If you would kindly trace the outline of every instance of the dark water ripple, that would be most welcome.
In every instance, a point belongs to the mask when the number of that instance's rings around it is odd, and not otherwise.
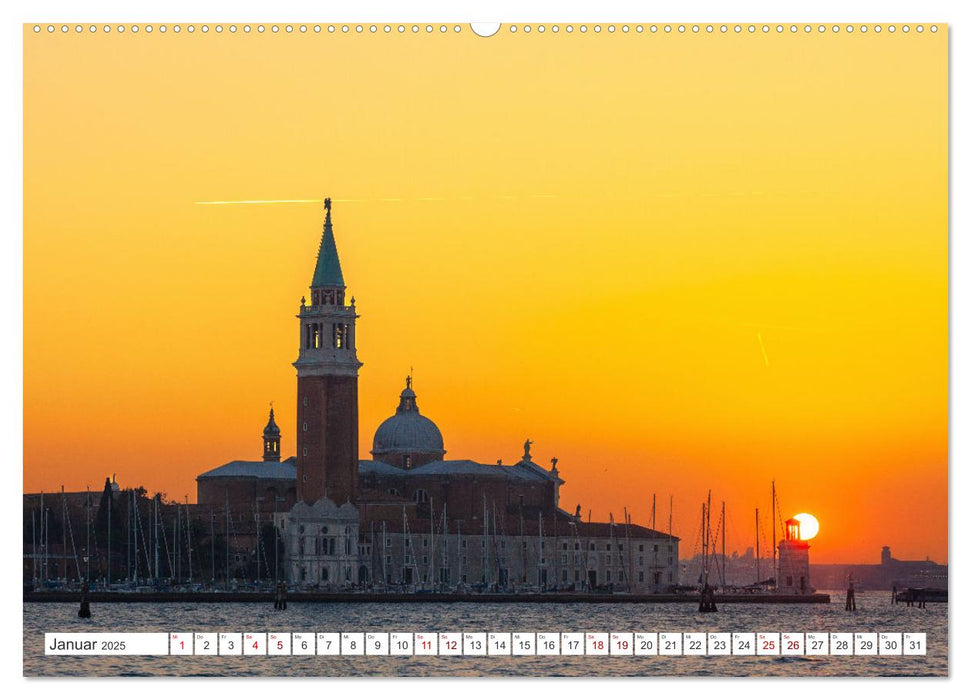
[[[856,613],[844,612],[841,594],[834,594],[830,605],[722,605],[718,614],[700,615],[692,604],[417,604],[291,603],[287,611],[274,611],[271,604],[93,604],[91,620],[79,620],[75,604],[24,604],[24,675],[31,676],[495,676],[944,676],[948,675],[948,605],[930,603],[925,610],[889,604],[889,594],[859,593]],[[621,656],[449,657],[299,656],[277,657],[46,657],[43,652],[44,632],[268,632],[379,631],[386,632],[537,631],[810,632],[927,632],[927,657],[834,656],[824,657],[625,657]]]

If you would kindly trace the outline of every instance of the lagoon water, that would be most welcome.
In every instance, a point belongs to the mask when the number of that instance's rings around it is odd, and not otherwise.
[[[343,603],[339,604],[291,603],[286,611],[275,611],[271,604],[220,603],[216,604],[92,604],[92,619],[79,620],[76,604],[24,603],[24,676],[616,676],[946,676],[948,672],[948,604],[928,604],[926,609],[890,604],[890,593],[857,593],[857,611],[845,613],[843,593],[834,593],[829,605],[723,604],[715,614],[699,614],[696,604],[641,604]],[[425,632],[504,631],[599,632],[624,631],[719,632],[926,632],[928,654],[920,657],[864,656],[745,657],[730,656],[630,657],[617,656],[451,657],[299,656],[259,657],[88,657],[44,656],[44,632],[123,632]]]

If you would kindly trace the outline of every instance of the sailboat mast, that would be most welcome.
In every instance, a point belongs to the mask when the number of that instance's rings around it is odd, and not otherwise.
[[[212,575],[211,580],[211,587],[215,587],[215,549],[214,526],[214,510],[211,506],[210,511],[210,539],[211,571]],[[274,535],[276,539],[276,534],[274,534]]]
[[[182,571],[181,562],[182,551],[183,547],[181,541],[182,528],[181,517],[181,512],[177,500],[175,501],[176,521],[176,526],[174,534],[175,539],[176,559],[176,580],[181,583],[181,575]]]
[[[726,532],[727,528],[726,511],[726,504],[724,500],[722,503],[722,527],[721,525],[722,533],[722,584],[723,586],[727,585],[726,574]]]
[[[49,566],[50,568],[50,540],[49,531],[50,527],[49,518],[49,513],[50,509],[48,506],[42,513],[43,521],[43,576],[46,583],[50,576]]]
[[[38,565],[37,554],[36,522],[36,512],[32,510],[31,512],[32,520],[32,550],[33,554],[32,559],[32,579],[36,585],[38,579],[37,570]]]
[[[707,574],[710,569],[711,560],[714,556],[714,547],[711,541],[711,530],[710,526],[711,510],[711,492],[709,489],[705,512],[706,516],[706,540],[708,547],[708,560],[706,560],[706,586],[707,584]]]
[[[486,498],[486,496],[483,492],[483,520],[482,518],[484,555],[483,558],[483,582],[487,585],[489,582],[488,572],[489,568],[488,528],[488,512]]]
[[[387,586],[387,541],[386,522],[382,519],[382,552],[384,556],[382,558],[382,572],[384,585]]]
[[[410,537],[408,527],[407,513],[404,505],[402,505],[402,518],[404,538],[403,543],[403,562],[408,562],[408,548],[410,544]],[[402,579],[406,578],[404,574],[405,569],[402,570]],[[407,567],[407,571],[411,571],[411,567]],[[403,579],[401,583],[406,583]],[[417,561],[415,565],[417,568]]]
[[[759,510],[757,507],[755,510],[756,536],[756,546],[755,550],[756,558],[756,583],[761,582],[760,567],[760,552],[759,529],[760,526],[759,521]]]
[[[109,485],[108,513],[107,514],[107,584],[110,588],[111,580],[111,564],[112,560],[111,539],[111,513],[113,505],[113,493]]]
[[[669,502],[669,526],[668,530],[669,540],[673,537],[673,496],[671,494]]]
[[[131,507],[130,498],[127,509],[126,530],[126,582],[131,582]]]
[[[66,562],[67,550],[66,546],[67,538],[67,529],[68,519],[66,499],[64,485],[62,484],[62,550],[62,562],[64,562],[63,571],[59,565],[59,578],[63,578],[67,584],[67,567]]]
[[[279,572],[279,550],[278,545],[279,537],[277,528],[278,526],[278,511],[279,497],[274,495],[273,531],[274,543],[274,584],[280,583]]]
[[[524,520],[521,510],[520,513],[520,541],[519,545],[520,553],[520,576],[522,581],[526,582],[526,557],[524,533]]]
[[[772,524],[772,541],[773,579],[777,582],[778,578],[777,573],[777,546],[775,526],[776,516],[776,499],[775,484],[773,479],[772,484],[772,504],[770,516]]]
[[[148,570],[149,577],[154,582],[156,578],[157,574],[156,560],[154,555],[156,544],[155,517],[156,501],[154,496],[149,510],[149,514],[151,518],[150,525],[146,536],[148,540],[147,544],[154,556],[150,557],[146,551],[146,563]]]
[[[186,546],[187,550],[188,574],[188,582],[192,584],[192,551],[190,518],[187,495],[185,497],[186,521],[186,534],[187,542]],[[259,544],[257,538],[257,566],[259,566]]]
[[[631,547],[630,532],[631,517],[625,505],[625,530],[627,561],[627,567],[626,578],[628,593],[633,589],[633,551]]]
[[[539,514],[539,548],[538,561],[537,586],[542,590],[545,586],[543,585],[542,576],[543,566],[545,562],[545,556],[543,538],[543,516],[542,511]]]
[[[41,491],[40,502],[40,512],[39,516],[40,522],[40,547],[39,576],[42,582],[46,581],[46,572],[45,568],[46,560],[46,539],[45,522],[44,493]]]
[[[705,503],[703,500],[701,503],[701,581],[703,586],[708,586],[708,545],[707,532],[705,526]]]
[[[449,566],[448,551],[447,509],[447,502],[446,500],[443,506],[442,527],[443,534],[442,543],[443,548],[441,569],[443,569],[442,574],[446,574]],[[445,585],[444,575],[439,577],[440,579],[440,583]]]
[[[133,570],[132,575],[134,583],[137,585],[138,577],[138,556],[137,505],[135,489],[131,489],[131,496],[130,514],[131,536],[130,540],[132,548],[131,554],[132,558],[132,564]]]
[[[261,545],[260,530],[259,507],[259,503],[258,501],[254,503],[254,515],[255,529],[257,574],[256,581],[258,591],[261,583],[261,572],[260,557]]]
[[[504,540],[505,536],[504,527],[502,534],[502,540],[498,539],[499,528],[496,510],[496,505],[493,501],[492,526],[493,547],[495,554],[495,567],[496,565],[495,579],[496,583],[504,589],[506,584],[502,577],[502,571],[505,558],[505,544]]]
[[[230,521],[229,498],[228,492],[227,491],[226,500],[226,526],[225,533],[226,549],[225,553],[226,561],[226,568],[225,572],[226,582],[226,590],[230,590]]]
[[[153,579],[157,584],[158,578],[158,544],[157,521],[157,517],[158,493],[153,498],[151,511],[152,515],[152,522],[149,530],[152,542],[153,560],[151,566]]]
[[[434,555],[435,551],[434,540],[434,517],[433,498],[429,497],[429,505],[430,509],[429,514],[430,542],[430,554],[428,571],[427,572],[426,583],[430,583],[434,585]]]
[[[90,526],[91,502],[90,489],[86,487],[86,531],[85,562],[86,566],[85,577],[85,581],[90,581],[90,560],[91,556],[90,537]]]

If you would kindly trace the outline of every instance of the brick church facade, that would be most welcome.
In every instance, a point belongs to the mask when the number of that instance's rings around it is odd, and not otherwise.
[[[242,509],[249,507],[272,513],[285,551],[284,574],[291,585],[304,588],[364,587],[379,590],[606,590],[656,593],[678,584],[678,538],[629,522],[588,522],[559,506],[560,473],[554,458],[548,468],[534,462],[529,439],[525,442],[521,459],[508,465],[447,458],[443,436],[434,422],[421,413],[410,376],[406,379],[394,413],[375,430],[370,460],[358,457],[358,374],[362,364],[357,358],[355,298],[347,300],[328,199],[325,203],[325,222],[308,300],[303,298],[299,308],[300,342],[297,360],[296,456],[280,462],[280,433],[272,410],[263,437],[263,462],[236,461],[197,476],[198,503]]]

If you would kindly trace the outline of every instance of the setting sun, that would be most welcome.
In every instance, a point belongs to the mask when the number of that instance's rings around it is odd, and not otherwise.
[[[801,513],[794,516],[794,519],[798,521],[800,525],[800,535],[802,540],[809,540],[815,537],[819,531],[819,522],[813,515],[806,513]]]

